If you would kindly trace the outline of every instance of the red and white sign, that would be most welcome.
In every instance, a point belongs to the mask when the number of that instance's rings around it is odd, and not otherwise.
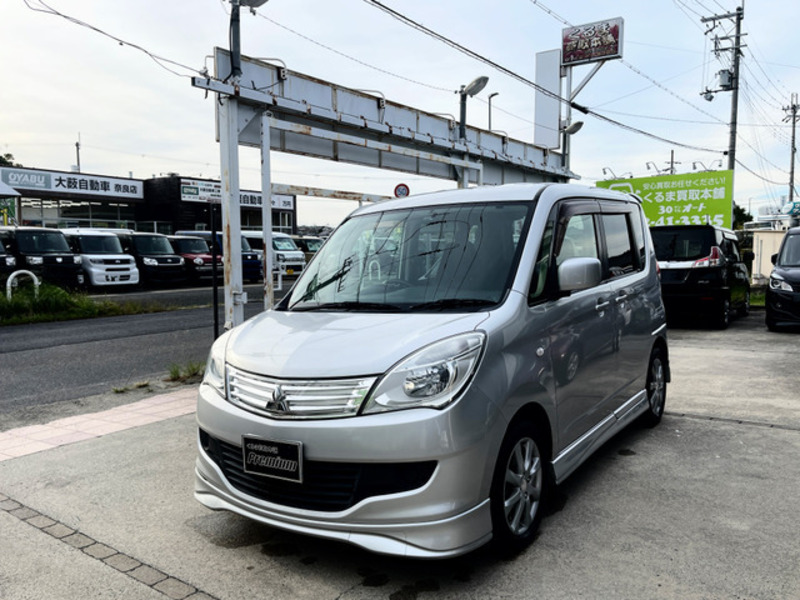
[[[623,29],[624,21],[621,17],[604,20],[580,26],[569,27],[562,30],[562,66],[569,66],[611,59],[622,58]]]
[[[394,197],[401,198],[409,196],[410,192],[409,187],[405,184],[402,183],[397,185],[394,189]]]

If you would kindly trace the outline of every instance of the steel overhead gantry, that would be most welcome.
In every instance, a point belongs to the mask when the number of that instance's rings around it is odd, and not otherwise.
[[[217,94],[217,137],[221,147],[223,195],[223,218],[225,233],[235,239],[240,230],[238,198],[238,144],[260,148],[262,157],[262,190],[265,206],[270,206],[271,179],[269,154],[271,150],[456,181],[465,187],[470,183],[491,185],[515,182],[565,181],[577,177],[564,165],[560,154],[497,133],[466,126],[465,138],[460,139],[458,123],[453,119],[388,101],[374,92],[354,90],[292,71],[268,61],[241,57],[241,73],[233,77],[230,52],[218,47],[215,51],[215,77],[193,77],[191,85]],[[242,322],[244,296],[241,283],[241,266],[236,266],[238,245],[226,242],[226,328]],[[264,221],[265,238],[269,235],[268,220]],[[272,286],[265,281],[265,299]]]

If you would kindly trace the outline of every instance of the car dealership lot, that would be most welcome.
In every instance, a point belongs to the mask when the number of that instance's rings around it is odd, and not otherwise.
[[[175,417],[0,462],[0,598],[122,597],[127,598],[342,598],[608,598],[800,598],[800,554],[795,504],[800,490],[800,402],[797,391],[797,333],[769,333],[764,326],[762,312],[733,321],[728,331],[672,327],[669,332],[673,379],[668,389],[667,414],[655,430],[630,429],[611,441],[563,485],[534,545],[518,556],[498,556],[488,548],[452,561],[424,562],[377,556],[350,546],[277,531],[230,514],[209,512],[192,499],[195,429],[193,415]]]

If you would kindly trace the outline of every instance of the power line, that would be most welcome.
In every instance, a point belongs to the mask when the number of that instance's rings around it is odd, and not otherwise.
[[[397,20],[469,56],[526,85],[535,89],[541,93],[573,108],[584,114],[589,115],[620,128],[655,140],[664,142],[675,146],[709,152],[722,152],[718,150],[687,144],[666,138],[631,126],[615,120],[589,108],[568,100],[542,87],[519,74],[499,64],[428,28],[416,21],[376,0],[363,0],[364,2],[381,10]]]

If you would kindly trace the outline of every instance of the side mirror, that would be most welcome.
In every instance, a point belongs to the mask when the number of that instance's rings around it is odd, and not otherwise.
[[[755,259],[755,255],[753,251],[745,251],[743,254],[743,260],[746,262],[751,262]]]
[[[777,261],[778,255],[777,253],[771,255],[771,261],[773,265],[776,265]]]
[[[558,268],[558,278],[559,290],[566,293],[574,291],[579,291],[591,288],[599,284],[602,278],[602,267],[600,261],[596,258],[578,257],[565,260]]]

